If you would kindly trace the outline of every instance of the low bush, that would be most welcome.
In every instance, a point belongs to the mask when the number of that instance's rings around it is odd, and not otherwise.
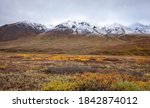
[[[120,75],[116,73],[107,74],[91,73],[88,72],[86,73],[72,75],[71,74],[69,78],[61,79],[64,77],[60,76],[60,78],[54,79],[53,79],[48,83],[44,84],[43,89],[44,90],[56,91],[58,90],[65,91],[63,90],[72,91],[72,90],[79,91],[101,91],[118,90],[137,90],[137,88],[131,86],[136,86],[126,82],[124,83],[126,84],[122,83],[117,83],[121,80],[123,81],[127,80],[131,80],[131,78],[127,75]],[[111,85],[115,83],[115,85]]]
[[[137,91],[141,90],[138,85],[132,82],[126,81],[117,81],[119,82],[114,82],[116,83],[112,84],[112,88],[117,91]]]
[[[66,74],[73,73],[77,73],[90,72],[95,72],[98,70],[96,68],[84,66],[66,66],[62,67],[49,67],[45,68],[45,70],[44,71],[48,73],[60,74],[65,73],[63,74],[68,73]]]

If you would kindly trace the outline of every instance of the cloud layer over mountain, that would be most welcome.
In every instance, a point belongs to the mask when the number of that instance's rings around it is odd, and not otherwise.
[[[31,1],[25,0],[0,0],[0,25],[7,24],[5,23],[10,23],[24,20],[28,20],[34,22],[41,23],[47,25],[48,27],[50,23],[55,25],[68,20],[83,20],[85,21],[103,25],[104,24],[108,24],[116,22],[127,25],[133,23],[138,22],[146,24],[149,24],[150,20],[150,13],[149,9],[150,5],[150,0],[29,0]]]

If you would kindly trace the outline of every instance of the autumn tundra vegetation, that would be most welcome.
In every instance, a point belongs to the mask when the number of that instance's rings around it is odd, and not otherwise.
[[[106,35],[95,35],[90,33],[87,35],[76,35],[72,34],[73,31],[69,29],[65,30],[59,30],[62,28],[64,29],[64,26],[60,26],[50,31],[41,31],[37,25],[33,29],[33,25],[21,23],[14,23],[16,24],[5,25],[0,28],[0,90],[18,90],[47,91],[121,91],[144,91],[150,91],[150,35],[141,33],[137,35],[133,34],[129,34],[111,35],[109,33]],[[90,26],[85,23],[80,23],[80,25],[85,26]],[[118,33],[118,26],[116,29],[111,29]],[[90,28],[94,31],[96,29]],[[56,30],[59,27],[60,29]]]
[[[0,90],[30,90],[63,91],[94,91],[101,90],[99,91],[126,90],[134,90],[132,91],[141,90],[150,90],[150,58],[147,56],[123,56],[101,55],[80,55],[58,54],[50,54],[28,53],[12,53],[0,52]]]

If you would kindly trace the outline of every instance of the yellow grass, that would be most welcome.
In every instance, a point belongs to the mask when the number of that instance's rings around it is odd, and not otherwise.
[[[29,53],[25,54],[24,53],[22,54],[16,54],[16,56],[21,57],[26,60],[47,60],[62,61],[82,61],[80,62],[92,61],[99,62],[104,60],[115,61],[115,60],[117,61],[126,59],[127,60],[134,60],[134,62],[141,63],[146,63],[150,61],[150,58],[147,56],[148,57],[144,56],[117,56],[119,57],[115,56],[111,56],[99,55],[101,56],[97,55],[75,55],[59,54],[27,54]]]
[[[96,56],[90,55],[92,56],[88,55],[70,55],[56,54],[17,54],[16,56],[22,57],[27,60],[49,60],[64,61],[84,61],[82,62],[87,61],[93,61],[91,60],[96,61],[100,61],[104,58],[102,56],[98,56],[94,55]]]

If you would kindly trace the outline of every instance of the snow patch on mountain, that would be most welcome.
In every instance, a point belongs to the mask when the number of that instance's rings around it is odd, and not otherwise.
[[[104,27],[92,25],[86,22],[78,22],[72,21],[68,21],[63,23],[62,23],[54,27],[54,29],[62,30],[66,30],[68,29],[73,31],[73,34],[87,34],[102,35],[117,35],[132,34],[150,34],[150,26],[141,24],[139,23],[134,24],[130,26],[126,26],[116,23],[114,23],[110,25],[102,26]]]
[[[67,22],[60,24],[56,26],[55,25],[55,29],[62,30],[67,30],[68,29],[73,30],[73,34],[92,34],[93,32],[93,25],[88,24],[90,23],[82,22],[68,21]]]
[[[42,25],[43,24],[32,23],[28,21],[24,21],[22,22],[18,22],[11,25],[16,25],[18,27],[22,26],[23,27],[29,28],[30,27],[36,30],[37,31],[41,32],[45,32],[49,30],[46,26]]]
[[[146,34],[150,34],[150,26],[139,23],[136,23],[131,25],[128,27],[132,30],[137,34],[141,34],[142,33]]]
[[[107,34],[115,34],[119,35],[126,34],[130,34],[134,33],[131,29],[123,25],[117,23],[113,23],[115,24],[108,25],[104,27],[102,27],[106,30]]]
[[[22,21],[24,22],[19,22],[11,24],[7,24],[10,26],[14,26],[14,25],[18,27],[26,28],[31,29],[36,31],[34,32],[40,33],[52,31],[54,32],[57,31],[63,31],[71,33],[77,35],[79,34],[84,35],[97,35],[101,36],[110,35],[117,35],[134,34],[150,34],[150,25],[146,25],[138,23],[133,24],[129,26],[125,26],[117,23],[114,23],[110,25],[102,26],[91,24],[83,21],[81,22],[73,21],[69,21],[59,24],[55,26],[51,25],[47,28],[47,27],[41,24],[33,23],[32,23],[28,21]]]

